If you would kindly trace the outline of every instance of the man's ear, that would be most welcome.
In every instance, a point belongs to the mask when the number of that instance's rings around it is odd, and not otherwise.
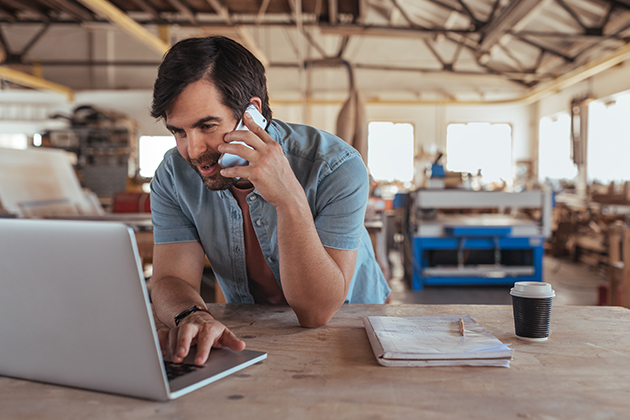
[[[256,107],[258,111],[262,113],[262,102],[260,98],[258,97],[254,97],[250,98],[250,104],[252,104]]]

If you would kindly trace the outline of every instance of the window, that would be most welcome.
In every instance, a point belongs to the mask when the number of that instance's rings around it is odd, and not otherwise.
[[[555,117],[545,117],[540,120],[539,125],[539,162],[538,169],[539,179],[541,182],[547,179],[574,179],[577,175],[577,167],[573,162],[571,156],[571,140],[570,129],[571,119],[568,113],[562,113]]]
[[[171,136],[141,136],[139,140],[139,170],[140,176],[148,178],[153,177],[155,171],[161,162],[166,151],[176,146],[175,138]]]
[[[21,133],[10,134],[6,134],[2,133],[0,136],[0,147],[6,148],[21,149],[26,149],[28,146],[28,140],[26,135]]]
[[[395,181],[406,182],[411,182],[413,178],[414,164],[414,135],[413,126],[408,123],[376,122],[370,122],[368,128],[368,157],[367,161],[370,172],[374,180],[391,182]]]
[[[500,183],[501,179],[511,185],[512,179],[512,149],[511,126],[507,124],[473,123],[466,124],[449,124],[447,128],[446,151],[446,169],[453,172],[467,172],[475,175],[481,169],[482,184],[494,182]]]
[[[606,185],[612,181],[626,181],[630,179],[630,94],[626,94],[616,98],[615,102],[594,101],[589,104],[587,152],[587,176],[590,182],[595,180]]]

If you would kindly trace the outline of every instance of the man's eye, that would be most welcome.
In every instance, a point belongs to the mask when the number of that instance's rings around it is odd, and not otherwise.
[[[203,130],[207,130],[212,128],[216,125],[214,124],[203,124],[199,127]]]

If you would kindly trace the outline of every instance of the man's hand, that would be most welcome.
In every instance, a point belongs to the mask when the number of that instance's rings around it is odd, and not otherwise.
[[[229,329],[206,313],[202,312],[198,312],[190,315],[182,320],[179,326],[172,329],[163,328],[158,331],[158,335],[163,356],[171,354],[171,360],[175,363],[181,363],[188,354],[190,350],[191,345],[197,344],[197,351],[194,364],[200,366],[205,363],[208,358],[211,348],[229,348],[235,351],[242,351],[245,347],[245,343],[237,338]]]
[[[302,197],[305,203],[304,192],[280,146],[263,128],[257,125],[249,114],[245,113],[243,117],[244,122],[250,131],[233,131],[225,135],[225,141],[240,141],[247,144],[250,148],[242,145],[226,143],[218,146],[218,150],[223,153],[235,154],[249,161],[247,166],[228,168],[221,170],[221,175],[230,178],[238,177],[249,180],[265,200],[275,207],[285,204],[295,205],[294,201],[295,197]]]

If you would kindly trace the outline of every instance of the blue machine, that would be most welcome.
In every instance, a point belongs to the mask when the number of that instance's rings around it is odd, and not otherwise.
[[[413,265],[412,290],[420,290],[426,285],[510,285],[517,281],[542,281],[543,270],[544,240],[551,234],[551,194],[539,191],[516,193],[467,191],[463,190],[420,190],[415,192],[415,206],[418,214],[435,216],[431,218],[416,217],[412,224],[412,241]],[[497,208],[500,212],[491,214],[442,214],[439,209],[476,209]],[[540,220],[532,220],[515,214],[515,209],[536,208],[540,210]],[[508,208],[513,211],[508,215],[502,211]]]

